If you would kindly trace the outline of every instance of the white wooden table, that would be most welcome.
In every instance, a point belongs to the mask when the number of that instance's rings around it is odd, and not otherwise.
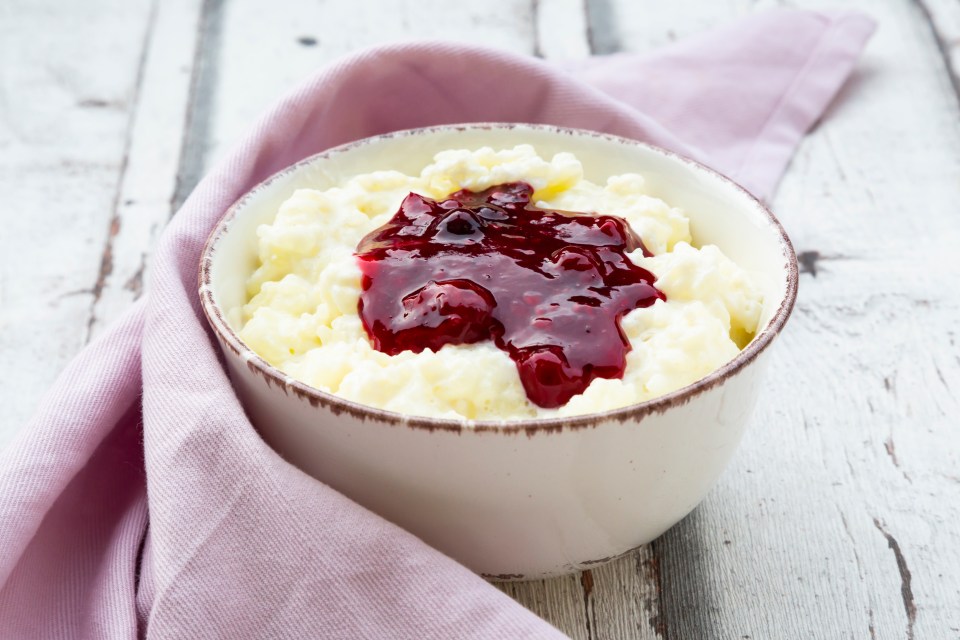
[[[774,350],[771,381],[740,452],[718,486],[695,512],[656,542],[614,563],[562,579],[500,587],[575,638],[960,638],[960,210],[960,0],[852,0],[841,4],[871,13],[881,24],[855,76],[796,156],[773,204],[796,244],[804,270],[795,316]],[[729,19],[781,3],[749,0],[656,2],[652,0],[323,1],[267,0],[3,0],[0,6],[0,350],[7,373],[0,387],[0,447],[14,437],[66,361],[144,291],[152,247],[170,216],[203,173],[275,97],[326,61],[363,46],[390,40],[443,36],[551,58],[647,50]],[[823,8],[829,3],[795,0],[789,6]]]

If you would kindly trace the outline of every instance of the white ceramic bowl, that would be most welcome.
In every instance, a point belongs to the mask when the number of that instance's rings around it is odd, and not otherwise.
[[[483,124],[416,129],[362,140],[315,155],[273,176],[240,199],[213,232],[202,255],[200,292],[203,307],[223,350],[233,383],[253,422],[268,443],[294,465],[397,524],[486,577],[504,580],[530,579],[565,573],[606,561],[656,538],[692,510],[716,481],[737,446],[762,385],[766,349],[785,324],[795,300],[798,278],[795,254],[780,224],[763,205],[730,180],[692,161],[635,141],[584,131],[529,125]],[[695,383],[663,397],[613,411],[562,419],[464,422],[406,416],[354,403],[296,382],[253,353],[239,338],[223,312],[245,302],[244,282],[256,266],[256,226],[272,220],[281,202],[299,187],[328,188],[344,177],[388,168],[417,174],[440,149],[512,146],[530,142],[543,157],[570,150],[583,162],[586,179],[602,184],[609,175],[637,171],[644,176],[650,192],[689,214],[695,244],[716,243],[736,264],[760,274],[766,298],[760,329],[751,343],[726,366]]]

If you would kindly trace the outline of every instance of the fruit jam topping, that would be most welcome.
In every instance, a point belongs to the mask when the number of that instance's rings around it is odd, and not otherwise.
[[[620,318],[630,310],[648,306],[666,296],[652,285],[656,277],[633,263],[625,254],[638,248],[649,254],[624,220],[611,216],[577,215],[539,209],[530,205],[532,186],[522,182],[497,185],[481,192],[460,191],[438,202],[411,192],[390,221],[361,240],[356,252],[363,275],[359,314],[375,349],[393,355],[405,351],[437,350],[447,344],[467,344],[491,339],[515,361],[527,397],[539,407],[556,408],[584,391],[594,378],[622,378],[630,345],[620,326]]]

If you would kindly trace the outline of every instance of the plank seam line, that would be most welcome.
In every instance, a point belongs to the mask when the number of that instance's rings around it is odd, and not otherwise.
[[[198,108],[198,94],[201,82],[204,58],[204,45],[213,10],[213,0],[202,0],[199,17],[195,32],[190,84],[187,99],[185,103],[185,116],[183,120],[183,130],[181,134],[180,153],[177,164],[177,170],[170,205],[170,218],[174,215],[177,209],[186,199],[189,194],[184,193],[185,183],[189,176],[185,175],[186,160],[189,153],[196,153],[198,149],[192,149],[190,144]],[[202,145],[199,150],[203,151]],[[202,162],[197,166],[202,166]]]
[[[581,4],[583,13],[584,14],[585,34],[589,56],[595,56],[597,52],[597,48],[594,41],[595,35],[595,30],[591,15],[590,6],[591,0],[582,0]]]
[[[657,596],[655,620],[650,621],[653,630],[658,636],[664,640],[669,640],[670,634],[667,617],[662,563],[663,551],[661,539],[656,539],[650,543],[651,556],[649,561],[653,574],[654,582]]]
[[[944,64],[953,93],[957,101],[957,106],[960,107],[960,71],[954,66],[950,50],[951,48],[941,32],[937,27],[933,14],[925,0],[913,0],[913,4],[920,10],[930,30],[937,48]]]
[[[590,614],[591,595],[594,585],[592,570],[588,569],[581,572],[581,577],[580,581],[582,589],[584,612],[584,621],[586,628],[588,640],[594,640],[593,626]]]
[[[122,193],[125,185],[133,139],[133,133],[138,114],[147,59],[154,35],[157,20],[158,0],[151,1],[146,32],[138,60],[131,105],[125,129],[122,156],[117,183],[111,206],[111,216],[107,231],[107,235],[96,280],[91,290],[92,296],[86,329],[84,344],[88,344],[91,340],[93,328],[96,321],[96,309],[106,285],[106,281],[113,271],[113,245],[121,224],[120,210]]]
[[[532,36],[533,44],[533,55],[537,58],[544,59],[540,36],[540,11],[539,0],[531,0],[531,13],[533,32]]]
[[[886,530],[878,518],[873,518],[874,525],[886,539],[888,546],[893,552],[901,580],[901,594],[907,619],[906,636],[908,640],[914,640],[914,628],[916,620],[917,612],[912,590],[912,577],[899,544],[895,537]]]

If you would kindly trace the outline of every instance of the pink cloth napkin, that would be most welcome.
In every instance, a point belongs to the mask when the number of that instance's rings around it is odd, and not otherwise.
[[[198,254],[212,226],[235,199],[260,180],[300,158],[353,139],[404,128],[469,121],[524,121],[594,129],[648,141],[692,155],[739,180],[763,198],[769,195],[800,137],[818,118],[850,72],[874,25],[862,15],[780,11],[759,14],[644,57],[625,55],[591,59],[562,70],[544,62],[480,48],[436,43],[387,46],[365,51],[328,66],[281,100],[201,183],[174,218],[155,254],[149,295],[72,361],[20,439],[0,456],[0,638],[235,638],[291,637],[490,638],[554,637],[562,634],[452,560],[282,461],[258,438],[233,392],[197,303]]]

